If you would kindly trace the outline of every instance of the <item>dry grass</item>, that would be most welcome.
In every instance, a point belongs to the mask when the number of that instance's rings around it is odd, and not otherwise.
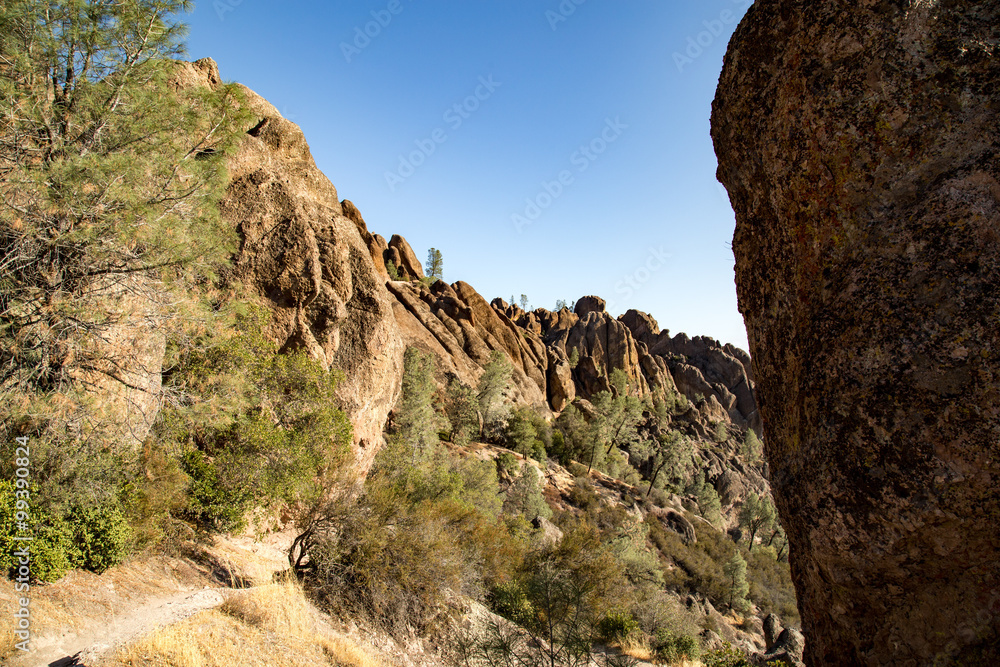
[[[172,594],[211,583],[204,573],[190,563],[180,559],[158,557],[143,561],[128,562],[101,575],[83,571],[73,571],[54,584],[32,586],[31,593],[32,630],[39,634],[61,632],[68,629],[78,631],[88,622],[110,623],[124,609],[151,596]],[[0,576],[0,614],[6,617],[15,610],[17,597],[12,583]],[[6,639],[0,632],[0,648]]]
[[[324,627],[295,581],[261,586],[235,594],[216,610],[202,612],[181,623],[162,629],[119,651],[114,658],[104,663],[104,667],[210,667],[286,665],[290,667],[312,667],[322,665],[337,665],[343,667],[380,667],[380,663],[350,641],[337,636]]]
[[[16,650],[16,646],[17,639],[12,628],[5,627],[0,629],[0,659],[5,659],[13,655]]]

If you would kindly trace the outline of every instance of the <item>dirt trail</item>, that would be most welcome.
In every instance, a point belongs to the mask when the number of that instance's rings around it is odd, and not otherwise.
[[[12,667],[42,667],[93,666],[112,651],[156,630],[179,622],[202,611],[217,607],[233,594],[273,580],[275,574],[287,568],[287,546],[291,541],[291,534],[274,533],[261,543],[248,538],[221,538],[197,553],[184,558],[159,558],[123,566],[100,576],[78,572],[72,573],[56,584],[40,588],[32,600],[33,632],[29,653],[16,652],[3,663]]]
[[[159,628],[181,621],[201,611],[215,607],[225,602],[226,594],[235,589],[215,588],[182,593],[154,598],[135,608],[120,610],[107,624],[87,623],[82,627],[55,635],[33,637],[31,654],[13,662],[14,665],[21,665],[62,667],[72,665],[93,665],[110,650],[128,643]]]

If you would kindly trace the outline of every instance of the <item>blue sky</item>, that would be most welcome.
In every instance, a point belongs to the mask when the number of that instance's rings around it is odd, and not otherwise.
[[[423,261],[430,246],[442,250],[446,281],[466,280],[486,298],[527,295],[533,307],[553,308],[558,298],[569,301],[591,293],[604,297],[616,316],[632,307],[649,313],[671,332],[706,335],[747,349],[745,329],[736,305],[731,244],[735,216],[715,176],[716,162],[709,133],[711,104],[728,39],[750,4],[747,0],[652,1],[648,0],[487,0],[440,2],[413,0],[331,1],[201,0],[189,16],[189,58],[214,57],[224,78],[250,86],[303,128],[317,163],[345,197],[357,204],[373,233],[404,235]]]

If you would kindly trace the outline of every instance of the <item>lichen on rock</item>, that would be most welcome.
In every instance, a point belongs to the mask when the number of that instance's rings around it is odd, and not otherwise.
[[[1000,88],[1000,2],[806,2],[802,0],[757,0],[732,39],[713,108],[713,133],[721,178],[738,217],[734,245],[739,306],[746,319],[775,498],[790,539],[792,569],[799,595],[809,664],[996,664],[1000,650],[1000,395],[1000,226]]]

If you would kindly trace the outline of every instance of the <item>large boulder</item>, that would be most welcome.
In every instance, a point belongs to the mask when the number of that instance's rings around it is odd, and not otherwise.
[[[714,104],[712,133],[719,159],[719,179],[727,186],[737,219],[734,247],[740,310],[746,318],[775,499],[790,540],[791,563],[807,644],[804,658],[809,665],[1000,664],[1000,305],[1000,0],[949,2],[757,0],[732,39]]]

